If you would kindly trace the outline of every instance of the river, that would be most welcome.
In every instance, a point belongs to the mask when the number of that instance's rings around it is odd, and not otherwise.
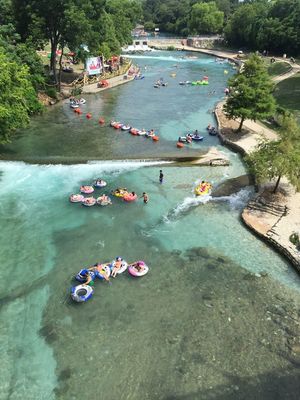
[[[154,52],[148,55],[134,57],[146,78],[88,97],[82,116],[75,116],[67,102],[56,106],[32,121],[28,129],[18,133],[14,142],[1,150],[0,177],[1,263],[1,336],[2,353],[0,397],[4,399],[153,399],[250,399],[258,389],[262,399],[296,399],[300,390],[296,370],[284,354],[286,333],[274,333],[278,327],[273,320],[268,319],[274,305],[282,306],[288,316],[299,304],[299,278],[288,263],[265,244],[253,236],[240,222],[239,214],[254,189],[250,187],[228,197],[213,200],[210,196],[194,198],[194,186],[204,178],[214,185],[245,173],[245,168],[239,156],[222,147],[216,137],[209,137],[205,129],[208,123],[215,124],[211,110],[223,94],[227,79],[234,71],[229,64],[220,64],[210,57],[198,54],[196,59],[183,52]],[[82,305],[70,301],[70,290],[79,269],[99,261],[110,261],[119,255],[130,261],[145,260],[151,269],[147,276],[136,280],[125,273],[107,283],[95,282],[93,299]],[[126,203],[114,197],[112,206],[86,208],[68,201],[70,193],[78,193],[80,185],[92,183],[99,176],[109,182],[105,190],[96,189],[97,193],[109,192],[116,187],[126,187],[140,195],[145,191],[149,194],[150,202]],[[232,163],[227,167],[208,167],[182,166],[158,159],[179,156],[198,155],[212,145],[225,152]],[[116,119],[141,128],[156,128],[161,138],[157,143],[142,137],[135,137],[97,122],[101,115],[107,120]],[[181,132],[196,128],[205,135],[204,142],[177,150],[175,141]],[[178,81],[201,79],[203,75],[209,76],[210,86],[180,86]],[[152,84],[162,76],[169,86],[155,89]],[[159,184],[159,169],[164,171],[164,183]],[[85,117],[85,112],[92,112],[91,120]]]

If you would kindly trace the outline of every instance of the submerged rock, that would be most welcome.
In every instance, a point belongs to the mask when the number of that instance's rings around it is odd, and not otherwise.
[[[228,196],[239,191],[241,189],[254,184],[253,178],[248,174],[246,174],[235,178],[229,179],[212,189],[212,196],[215,197]]]

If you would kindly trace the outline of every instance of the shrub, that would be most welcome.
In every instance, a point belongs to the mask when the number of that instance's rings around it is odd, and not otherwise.
[[[294,233],[290,235],[289,239],[291,243],[295,245],[298,250],[300,250],[300,244],[299,235],[298,233]]]

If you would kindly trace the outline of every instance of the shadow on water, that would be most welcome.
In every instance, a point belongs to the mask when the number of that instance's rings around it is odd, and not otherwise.
[[[289,370],[274,370],[274,371],[252,377],[247,377],[241,378],[232,374],[224,374],[224,378],[228,381],[228,384],[220,385],[216,387],[212,387],[206,390],[201,390],[180,395],[170,393],[170,394],[160,398],[162,400],[243,400],[298,400],[300,391],[300,372],[295,370],[287,369]]]

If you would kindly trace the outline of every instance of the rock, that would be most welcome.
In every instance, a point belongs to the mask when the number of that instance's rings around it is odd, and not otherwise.
[[[223,182],[215,188],[212,189],[212,196],[215,197],[228,196],[232,194],[237,192],[243,188],[254,184],[253,179],[249,174],[247,174],[235,178],[229,179],[224,182]]]

